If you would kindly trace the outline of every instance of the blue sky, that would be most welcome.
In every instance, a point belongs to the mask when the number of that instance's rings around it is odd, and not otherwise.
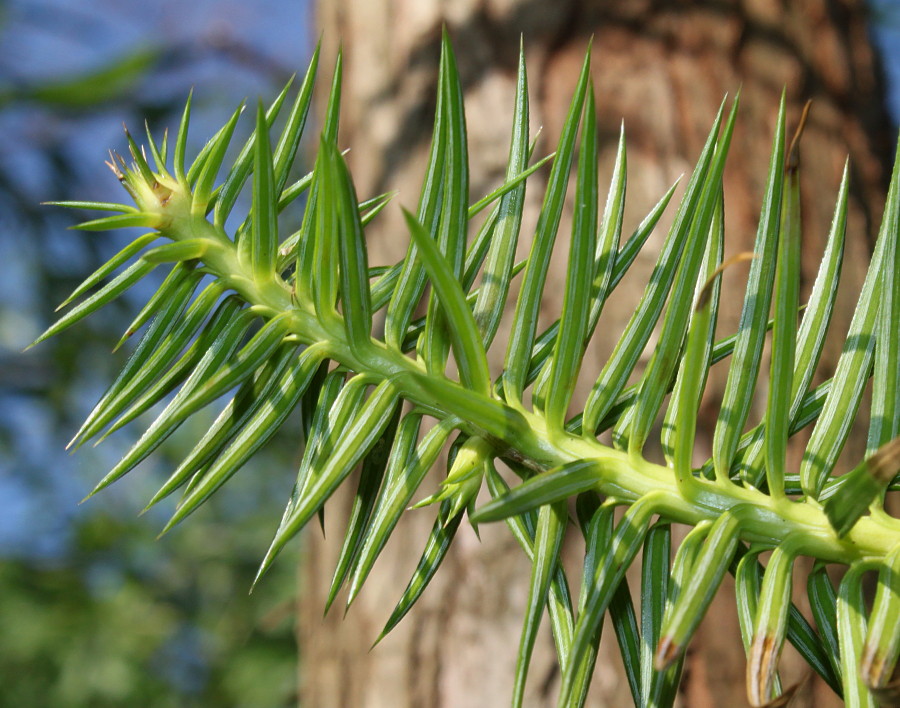
[[[874,8],[879,19],[873,26],[873,37],[881,50],[889,86],[888,101],[895,124],[900,123],[900,0],[873,0],[871,4]]]

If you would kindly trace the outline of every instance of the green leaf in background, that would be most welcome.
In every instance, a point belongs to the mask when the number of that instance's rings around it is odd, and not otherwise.
[[[155,69],[163,55],[162,47],[144,47],[112,60],[105,66],[60,80],[52,80],[16,88],[0,87],[0,108],[12,102],[32,101],[56,108],[70,110],[95,110],[103,104],[120,100],[135,91],[143,79]]]

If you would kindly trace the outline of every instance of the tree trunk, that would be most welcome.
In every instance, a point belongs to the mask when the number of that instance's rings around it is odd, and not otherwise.
[[[593,72],[601,140],[601,177],[611,172],[621,120],[628,139],[628,198],[624,230],[627,235],[678,175],[691,169],[724,93],[741,89],[742,106],[725,176],[727,255],[752,248],[779,96],[786,86],[791,125],[808,97],[815,101],[803,139],[804,287],[808,294],[828,231],[844,158],[850,153],[853,190],[842,286],[834,327],[843,338],[858,293],[881,212],[891,140],[878,64],[868,39],[862,0],[724,0],[720,2],[535,0],[319,0],[318,9],[327,57],[343,42],[345,62],[341,137],[361,198],[399,188],[398,202],[410,209],[416,205],[430,138],[441,27],[449,27],[465,88],[473,201],[497,184],[505,171],[520,35],[524,40],[530,83],[532,127],[544,126],[537,156],[553,151],[587,44],[593,35]],[[301,703],[308,708],[334,706],[409,708],[492,707],[509,702],[530,566],[503,525],[483,525],[480,542],[464,523],[445,563],[417,606],[377,648],[369,650],[411,575],[434,518],[427,508],[406,514],[369,581],[345,619],[337,607],[323,620],[321,613],[340,545],[350,496],[346,492],[329,501],[325,539],[310,530],[305,538],[299,612]],[[744,705],[744,659],[731,590],[724,586],[691,646],[683,689],[683,706]],[[590,706],[623,706],[632,703],[611,630],[606,629],[589,702]],[[601,326],[608,332],[621,332],[651,271],[668,223],[658,227]],[[559,676],[545,621],[532,664],[525,706],[554,706]],[[373,263],[394,263],[404,255],[408,237],[397,209],[383,215],[367,230]],[[726,276],[718,336],[733,333],[743,293],[742,276]],[[703,406],[710,418],[717,415],[724,379],[715,368]],[[608,354],[608,341],[593,345],[583,381],[588,387]],[[806,700],[821,705],[840,705],[823,682],[813,679]],[[546,172],[529,181],[528,200],[533,215],[539,207]],[[560,312],[563,287],[549,287],[545,311],[548,322]],[[785,651],[785,686],[799,678],[800,659]],[[698,458],[708,457],[710,434],[698,436]],[[833,367],[840,343],[825,352],[823,371]],[[551,264],[561,279],[566,258],[559,257]],[[562,224],[558,248],[565,250],[567,226]],[[522,256],[528,245],[527,210]]]

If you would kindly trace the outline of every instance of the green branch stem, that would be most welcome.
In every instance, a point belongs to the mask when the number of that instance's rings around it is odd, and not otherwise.
[[[201,259],[206,269],[239,294],[254,312],[268,319],[287,313],[287,329],[304,345],[320,344],[329,357],[353,371],[365,372],[394,384],[402,396],[439,420],[456,417],[464,422],[459,426],[469,434],[501,437],[496,454],[509,457],[537,471],[548,471],[577,460],[597,460],[597,492],[629,504],[651,492],[657,492],[657,512],[675,521],[694,526],[705,520],[716,520],[722,513],[739,505],[745,505],[741,530],[743,541],[775,546],[786,537],[803,539],[795,542],[799,553],[832,562],[849,563],[859,559],[881,560],[900,542],[900,521],[884,515],[862,518],[847,535],[839,539],[820,505],[812,500],[794,501],[787,498],[774,498],[758,490],[696,478],[694,485],[680,488],[672,469],[640,459],[582,436],[557,430],[547,431],[544,418],[525,409],[465,389],[449,379],[445,382],[468,395],[483,398],[486,409],[502,403],[511,419],[522,417],[526,426],[511,426],[509,435],[496,436],[496,426],[456,409],[422,385],[426,367],[373,337],[363,359],[351,348],[341,321],[330,319],[323,322],[309,303],[294,303],[289,287],[281,280],[256,280],[250,264],[243,263],[233,242],[222,229],[195,214],[178,213],[178,201],[170,199],[165,208],[170,217],[159,233],[175,241],[203,238],[210,243]]]
[[[559,706],[582,706],[595,662],[603,617],[609,609],[636,704],[672,707],[689,641],[729,568],[740,575],[736,597],[750,656],[748,681],[751,703],[762,706],[779,687],[775,663],[785,638],[833,688],[859,704],[882,692],[900,653],[894,638],[900,610],[900,522],[882,508],[885,491],[899,488],[900,458],[897,253],[900,236],[900,150],[896,158],[884,220],[839,362],[832,378],[810,390],[836,294],[847,219],[847,171],[841,186],[823,264],[798,328],[801,220],[796,137],[785,157],[786,103],[781,103],[741,321],[734,336],[715,341],[725,239],[723,173],[739,104],[723,102],[690,178],[639,304],[592,387],[583,411],[569,418],[572,393],[609,296],[636,258],[673,194],[674,185],[624,243],[621,238],[626,186],[625,135],[620,138],[605,210],[599,210],[598,134],[588,52],[556,149],[528,259],[515,263],[525,195],[531,153],[525,64],[521,61],[505,183],[470,207],[468,151],[461,79],[446,34],[443,39],[433,140],[417,212],[404,214],[412,241],[402,262],[371,269],[364,228],[393,195],[360,202],[337,144],[341,61],[337,66],[312,174],[285,187],[312,96],[316,55],[276,143],[268,138],[288,93],[256,111],[256,128],[217,187],[239,110],[184,169],[190,100],[178,132],[171,167],[148,134],[155,170],[130,135],[131,166],[114,153],[108,163],[137,206],[72,201],[61,206],[112,211],[74,228],[99,231],[138,226],[150,229],[89,276],[63,304],[73,306],[34,343],[60,332],[118,297],[157,267],[171,270],[131,324],[125,338],[147,325],[140,344],[72,441],[103,438],[178,391],[115,467],[96,486],[95,493],[130,471],[201,407],[233,390],[234,396],[152,499],[151,506],[183,486],[185,492],[165,531],[205,503],[300,407],[305,450],[292,493],[259,575],[361,464],[355,503],[326,605],[346,586],[352,603],[406,508],[437,505],[438,513],[417,568],[385,628],[387,633],[413,606],[444,559],[464,512],[472,525],[505,519],[532,562],[532,580],[516,671],[514,705],[521,703],[533,640],[548,608],[563,677]],[[541,333],[537,327],[573,166],[577,209],[572,228],[561,318]],[[699,408],[711,365],[732,359],[709,462],[693,467]],[[809,590],[819,635],[791,602],[788,585],[793,559],[799,555],[852,568],[836,594],[821,570]],[[574,608],[559,553],[569,529],[566,508],[573,496],[586,548],[580,599]],[[831,476],[870,380],[873,394],[867,452],[849,474]],[[865,634],[865,606],[854,584],[870,567],[882,573],[877,612],[893,626]],[[507,338],[504,369],[492,378],[487,355],[510,303],[511,280],[523,276]],[[640,630],[623,575],[643,545],[645,577],[672,581],[642,583]],[[647,549],[675,521],[695,528],[674,557]],[[786,470],[788,437],[815,422],[799,471]],[[420,495],[426,475],[449,443],[448,473],[436,493]],[[282,237],[282,209],[309,190],[299,230]],[[661,416],[664,465],[647,461],[642,450]],[[251,193],[250,208],[232,234],[225,228],[244,188]],[[770,391],[766,413],[754,428],[745,426],[761,386]],[[770,327],[776,341],[767,380],[760,382],[763,348]],[[523,480],[510,489],[495,471],[498,458]],[[637,366],[656,329],[661,334],[642,374]],[[757,554],[775,548],[760,588]],[[496,202],[471,242],[472,219]],[[376,311],[384,313],[384,336],[372,336]],[[485,479],[494,499],[474,508]],[[612,506],[630,507],[615,525]],[[596,437],[610,429],[611,447]],[[864,654],[868,668],[852,674]]]

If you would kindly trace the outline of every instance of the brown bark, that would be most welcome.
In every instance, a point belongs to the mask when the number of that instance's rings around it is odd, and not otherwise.
[[[530,83],[532,126],[544,126],[540,155],[553,149],[589,38],[593,36],[593,77],[598,99],[602,175],[610,174],[620,122],[623,118],[628,139],[628,204],[624,229],[628,233],[677,176],[691,169],[723,95],[741,88],[742,107],[726,174],[727,254],[751,249],[779,96],[786,86],[791,123],[808,97],[815,102],[803,141],[805,292],[810,288],[827,233],[844,158],[851,155],[853,193],[840,301],[833,328],[842,337],[863,276],[873,235],[880,219],[890,138],[877,59],[868,41],[862,0],[589,1],[575,0],[319,0],[319,18],[328,51],[343,41],[345,72],[341,143],[352,149],[348,159],[361,197],[397,188],[401,205],[415,207],[430,135],[441,25],[446,23],[454,43],[465,88],[473,199],[493,187],[502,176],[508,145],[519,36],[524,36]],[[450,708],[504,705],[509,699],[529,569],[523,555],[500,524],[482,527],[480,542],[464,524],[453,550],[417,607],[375,650],[369,650],[415,566],[434,516],[427,509],[407,514],[363,592],[344,620],[338,606],[323,621],[321,611],[343,532],[348,494],[329,501],[326,540],[309,532],[305,549],[298,628],[303,704],[308,708],[329,706]],[[683,706],[744,705],[744,662],[731,591],[724,587],[693,642],[683,689]],[[610,629],[606,630],[589,706],[624,706],[631,702]],[[652,268],[667,223],[662,225],[637,261],[629,290],[603,315],[602,331],[620,333]],[[526,706],[555,705],[558,676],[548,630],[544,632],[532,663]],[[372,262],[394,262],[403,256],[408,239],[397,209],[368,230]],[[731,275],[726,280],[719,336],[733,332],[743,290],[742,278]],[[613,336],[592,346],[583,380],[596,376]],[[710,417],[716,415],[724,378],[716,371],[704,401]],[[813,680],[807,692],[816,705],[839,705],[822,682]],[[547,287],[546,318],[559,314],[562,287]],[[539,207],[543,177],[536,175],[528,187],[531,214]],[[555,277],[562,278],[567,226],[560,229]],[[785,654],[786,684],[799,677],[799,658]],[[833,367],[840,343],[828,349],[822,369]],[[709,434],[698,439],[698,457],[706,457]]]

